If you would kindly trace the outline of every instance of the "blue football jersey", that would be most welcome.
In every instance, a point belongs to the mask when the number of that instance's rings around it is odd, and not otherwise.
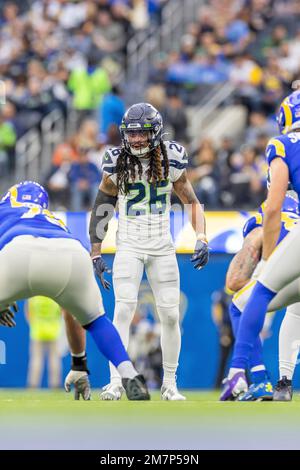
[[[56,217],[48,210],[36,204],[30,203],[23,203],[17,202],[13,197],[9,197],[0,203],[0,250],[15,237],[22,235],[31,235],[36,237],[55,238],[65,238],[76,239],[62,221]]]
[[[277,244],[281,242],[282,240],[289,232],[299,220],[299,215],[298,202],[294,198],[290,196],[286,196],[283,205],[281,215],[281,229],[279,237]],[[243,234],[244,238],[254,229],[262,226],[263,222],[264,213],[265,207],[265,203],[263,203],[258,210],[258,212],[247,221],[244,226],[243,230]]]
[[[268,165],[276,158],[281,158],[286,164],[288,168],[289,172],[289,180],[291,183],[300,200],[300,160],[299,156],[300,152],[300,132],[292,132],[285,135],[281,135],[275,138],[272,138],[269,142],[266,151],[266,157]]]

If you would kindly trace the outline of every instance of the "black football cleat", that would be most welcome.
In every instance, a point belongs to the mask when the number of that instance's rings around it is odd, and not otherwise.
[[[286,376],[283,376],[281,380],[279,380],[274,388],[273,399],[273,401],[291,401],[292,399],[293,394],[292,381],[288,380]]]
[[[122,379],[122,384],[125,390],[128,400],[150,400],[150,396],[148,390],[145,379],[143,375],[140,374],[131,379],[126,378]]]

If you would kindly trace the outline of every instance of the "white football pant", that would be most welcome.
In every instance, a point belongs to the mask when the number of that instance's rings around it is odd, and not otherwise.
[[[81,325],[87,325],[104,313],[101,294],[94,276],[93,266],[89,254],[83,247],[79,241],[65,238],[46,238],[26,235],[16,237],[0,251],[0,308],[19,300],[41,295],[52,299],[68,311],[78,320]]]
[[[145,267],[148,280],[154,295],[157,311],[161,324],[161,343],[163,359],[164,377],[164,382],[175,382],[175,375],[177,367],[181,344],[181,336],[179,322],[179,304],[180,296],[179,273],[176,255],[172,254],[158,256],[146,255],[123,250],[117,252],[114,260],[113,271],[113,282],[115,297],[114,323],[126,348],[128,349],[130,325],[136,310],[139,289]],[[114,366],[110,364],[111,377],[111,381],[119,381],[120,377]]]

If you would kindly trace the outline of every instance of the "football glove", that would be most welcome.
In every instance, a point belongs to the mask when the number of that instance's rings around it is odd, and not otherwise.
[[[207,241],[198,239],[200,240],[197,240],[193,256],[190,259],[193,264],[194,262],[194,268],[199,270],[207,264],[209,259],[209,250]]]
[[[92,258],[95,275],[96,274],[100,280],[101,284],[105,290],[109,290],[111,286],[111,283],[104,278],[104,273],[106,272],[110,274],[112,272],[111,271],[106,264],[101,255],[99,255]]]
[[[65,379],[64,386],[65,390],[69,393],[71,390],[72,385],[74,385],[74,396],[75,400],[79,400],[81,395],[84,400],[91,400],[91,389],[89,380],[88,376],[89,372],[87,364],[87,357],[85,353],[82,357],[71,356],[72,358],[71,370],[70,371]]]
[[[11,305],[9,305],[4,309],[0,311],[0,325],[8,327],[15,327],[16,325],[15,320],[14,322],[15,313],[17,313],[18,309],[17,305],[18,304],[14,303]]]
[[[65,390],[69,393],[71,390],[72,385],[74,385],[74,396],[75,400],[79,400],[80,396],[85,400],[91,400],[91,389],[87,371],[77,371],[71,370],[68,374],[65,379],[64,386]]]

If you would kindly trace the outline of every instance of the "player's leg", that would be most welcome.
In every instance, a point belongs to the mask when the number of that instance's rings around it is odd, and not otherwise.
[[[299,247],[300,225],[299,223],[279,245],[269,259],[264,268],[261,274],[244,311],[241,321],[241,329],[242,337],[238,338],[232,363],[233,367],[242,367],[246,366],[255,339],[261,331],[268,305],[278,292],[300,276],[300,251]]]
[[[251,385],[248,391],[243,394],[240,399],[242,401],[271,400],[273,396],[273,389],[264,363],[262,342],[259,336],[256,340],[249,363]],[[238,332],[239,326],[242,313],[232,301],[229,308],[230,317],[235,338]]]
[[[30,236],[21,236],[15,238],[0,251],[0,307],[5,306],[12,303],[17,300],[30,297],[31,291],[29,281],[29,270],[31,255],[31,245],[34,238]],[[30,344],[30,348],[28,372],[28,379],[27,377],[28,386],[34,388],[38,387],[41,383],[42,370],[44,361],[44,351],[43,342],[35,340],[31,340]]]
[[[292,305],[287,308],[285,316],[281,324],[279,335],[279,363],[280,377],[286,376],[288,380],[292,380],[298,356],[300,344],[300,302]]]
[[[61,383],[61,357],[59,349],[58,341],[48,341],[48,380],[50,388],[56,388],[60,387]]]
[[[227,384],[221,396],[221,400],[226,400],[235,395],[238,395],[244,387],[245,381],[245,377],[244,372],[247,367],[253,350],[254,344],[263,326],[266,312],[269,304],[279,291],[294,280],[300,276],[300,251],[299,247],[300,223],[287,236],[280,244],[271,256],[266,265],[255,286],[248,302],[242,316],[235,347]]]
[[[116,253],[113,266],[113,285],[115,297],[115,305],[113,323],[118,331],[126,349],[128,348],[130,328],[131,323],[136,310],[138,293],[143,274],[144,266],[143,256],[131,252],[121,251]],[[119,399],[122,394],[122,387],[120,375],[112,363],[110,363],[110,383],[104,389],[104,391],[101,395],[102,399]]]
[[[285,316],[281,324],[279,335],[279,365],[280,379],[275,387],[274,396],[274,401],[291,401],[293,392],[292,389],[292,380],[298,356],[300,344],[300,303],[292,304],[287,308]]]
[[[58,239],[55,244],[55,253],[48,249],[48,264],[44,260],[44,266],[48,266],[49,271],[48,282],[51,286],[51,296],[46,292],[42,295],[48,295],[64,308],[69,311],[92,336],[100,352],[110,361],[114,364],[122,378],[122,382],[126,391],[127,397],[132,400],[148,400],[150,397],[143,377],[138,375],[131,362],[125,349],[118,332],[112,323],[104,313],[101,295],[94,276],[93,267],[89,255],[77,241]],[[68,275],[61,283],[59,291],[54,294],[54,286],[57,281],[51,279],[59,275],[59,271],[65,267],[69,267]]]
[[[242,314],[254,288],[256,283],[255,280],[250,280],[250,282],[234,295],[229,311],[234,333],[235,339],[237,336],[241,318]],[[257,337],[253,349],[250,360],[249,367],[251,375],[251,382],[255,384],[264,383],[264,382],[268,385],[268,389],[270,389],[269,384],[269,376],[266,370],[263,359],[263,354],[262,343],[260,337]]]
[[[268,307],[268,311],[276,311],[288,306],[300,302],[300,278],[297,278],[289,284],[284,287],[280,290],[269,304]]]
[[[8,304],[10,304],[17,300],[29,297],[30,295],[30,289],[28,279],[30,255],[30,251],[28,249],[28,240],[32,241],[34,237],[25,236],[15,238],[0,251],[0,307],[4,307]]]
[[[251,376],[251,382],[256,383],[260,383],[268,379],[266,368],[263,361],[263,352],[261,339],[258,337],[255,342],[252,354],[250,358],[249,365]],[[238,309],[234,303],[231,303],[229,310],[231,320],[234,334],[235,338],[237,336],[241,318],[242,312]]]
[[[28,371],[27,386],[31,388],[37,388],[41,385],[43,368],[44,360],[44,345],[42,341],[36,340],[30,340],[30,351],[29,358]]]
[[[146,264],[146,271],[148,280],[153,292],[155,299],[157,311],[161,324],[161,342],[163,361],[163,367],[164,373],[162,389],[162,398],[170,400],[183,400],[186,398],[178,392],[176,384],[176,373],[181,345],[181,335],[179,321],[180,316],[179,311],[180,296],[179,273],[177,261],[175,254],[163,256],[148,256]]]

